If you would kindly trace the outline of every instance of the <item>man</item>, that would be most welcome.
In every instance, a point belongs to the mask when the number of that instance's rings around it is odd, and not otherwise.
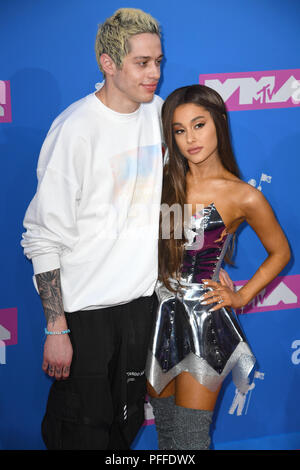
[[[42,302],[47,323],[43,363],[43,370],[56,379],[51,387],[42,428],[43,437],[48,449],[125,449],[129,447],[143,421],[145,386],[144,368],[154,305],[153,291],[157,276],[157,241],[162,171],[161,131],[159,118],[162,100],[154,95],[160,76],[160,64],[163,57],[158,22],[149,15],[137,9],[120,9],[99,27],[96,42],[96,53],[99,66],[105,77],[105,82],[99,90],[74,103],[55,119],[42,147],[37,168],[38,182],[37,191],[26,212],[22,244],[26,257],[32,259],[36,283]]]
[[[25,216],[22,246],[27,257],[32,259],[36,283],[42,302],[47,324],[43,363],[43,370],[56,380],[51,387],[42,429],[44,440],[48,449],[128,449],[144,419],[145,376],[144,370],[155,305],[154,288],[157,277],[157,245],[162,173],[162,145],[160,115],[162,100],[154,94],[160,77],[160,64],[163,57],[158,22],[149,15],[137,9],[120,9],[99,27],[96,42],[96,54],[99,66],[105,77],[105,82],[98,91],[69,106],[53,123],[42,147],[38,165],[38,188]]]

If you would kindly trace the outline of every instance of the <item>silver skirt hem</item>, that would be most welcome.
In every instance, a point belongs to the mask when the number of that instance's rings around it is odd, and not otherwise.
[[[249,376],[254,367],[256,361],[250,349],[246,343],[241,342],[232,354],[221,374],[217,372],[202,358],[197,356],[192,352],[183,359],[180,363],[176,364],[173,368],[166,372],[163,371],[158,361],[152,352],[149,351],[146,368],[147,372],[147,380],[159,395],[167,384],[182,372],[188,372],[201,384],[213,392],[217,390],[228,374],[232,371],[232,378],[235,385],[241,393],[247,393],[249,386]]]

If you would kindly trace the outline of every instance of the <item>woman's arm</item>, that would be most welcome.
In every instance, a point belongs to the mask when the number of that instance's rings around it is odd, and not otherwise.
[[[290,249],[286,238],[269,204],[261,192],[252,187],[247,185],[248,187],[240,201],[241,209],[244,215],[244,219],[255,231],[267,252],[268,256],[265,260],[259,267],[251,279],[237,292],[233,292],[225,286],[222,286],[210,280],[203,280],[208,286],[214,289],[212,292],[208,293],[203,296],[204,303],[209,304],[219,302],[212,310],[216,310],[221,307],[230,306],[236,309],[246,305],[266,286],[279,274],[288,262],[290,258]]]

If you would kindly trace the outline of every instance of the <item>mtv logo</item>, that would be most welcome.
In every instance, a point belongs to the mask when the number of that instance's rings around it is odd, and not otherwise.
[[[300,106],[300,69],[290,69],[288,70],[280,70],[253,72],[227,73],[208,74],[200,75],[199,80],[199,84],[204,84],[218,92],[222,97],[229,111],[240,110],[279,108]]]
[[[4,341],[0,339],[0,365],[5,364],[6,364],[6,345]]]
[[[236,314],[241,314],[252,313],[262,311],[270,311],[292,309],[300,308],[300,275],[291,275],[289,276],[279,276],[275,279],[254,298],[251,302],[241,309],[236,310]],[[247,281],[238,281],[235,284],[238,291]]]
[[[232,415],[236,412],[236,416],[241,416],[243,414],[247,414],[248,409],[253,389],[256,387],[255,379],[264,380],[264,373],[257,371],[255,371],[253,380],[251,384],[250,383],[246,393],[241,393],[237,388],[235,391],[235,395],[228,413]]]
[[[146,401],[144,406],[144,410],[145,420],[143,424],[143,426],[145,426],[149,425],[154,424],[154,420],[153,409],[149,401]]]
[[[0,340],[7,340],[11,339],[11,335],[10,331],[5,328],[1,325],[0,326]]]
[[[11,82],[7,81],[0,80],[0,123],[3,122],[12,122],[11,102],[10,83]]]
[[[18,340],[17,317],[17,308],[9,308],[7,309],[0,309],[0,341],[4,342],[6,346],[17,344]]]

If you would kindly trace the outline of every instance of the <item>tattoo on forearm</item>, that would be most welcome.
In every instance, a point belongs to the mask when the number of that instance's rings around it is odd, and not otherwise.
[[[55,269],[55,270],[43,273],[37,274],[36,277],[37,284],[45,315],[47,322],[54,324],[58,317],[64,315],[64,311],[62,299],[60,277],[60,269]]]

